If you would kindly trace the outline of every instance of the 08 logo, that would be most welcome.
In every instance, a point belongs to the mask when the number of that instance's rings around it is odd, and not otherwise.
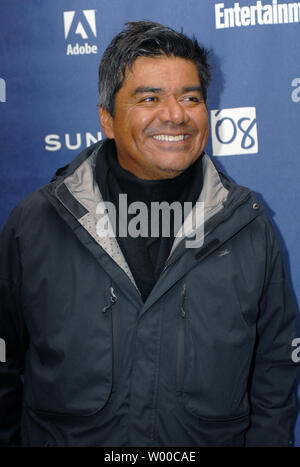
[[[211,128],[213,156],[239,155],[244,154],[258,154],[257,124],[255,107],[242,107],[238,108],[230,108],[219,110],[211,110]]]

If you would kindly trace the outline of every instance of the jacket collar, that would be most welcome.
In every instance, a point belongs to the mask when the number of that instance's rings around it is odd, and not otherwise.
[[[103,206],[104,202],[95,177],[96,162],[106,149],[106,139],[88,148],[77,156],[70,164],[58,170],[48,187],[48,192],[58,200],[104,250],[127,275],[136,288],[133,276],[117,241],[115,237],[109,236],[99,236],[99,223],[105,214],[99,212],[99,205]],[[227,203],[234,205],[234,193],[237,186],[221,175],[208,155],[204,153],[202,162],[203,168],[203,187],[197,203],[190,213],[182,227],[185,236],[178,236],[174,241],[167,263],[173,258],[184,252],[182,245],[183,239],[202,228],[203,238],[199,240],[199,248],[203,243],[205,234],[204,225],[209,225],[210,221],[214,219],[217,214],[221,213]],[[199,212],[202,208],[201,203],[204,203],[204,218]]]

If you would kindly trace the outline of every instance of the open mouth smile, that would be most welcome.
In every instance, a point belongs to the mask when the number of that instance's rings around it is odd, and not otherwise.
[[[180,142],[183,141],[188,138],[189,135],[185,134],[173,135],[161,134],[156,135],[152,136],[152,138],[158,141],[176,142]]]

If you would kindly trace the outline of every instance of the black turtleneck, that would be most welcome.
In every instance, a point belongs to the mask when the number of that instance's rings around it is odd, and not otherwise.
[[[97,158],[96,169],[96,180],[104,200],[113,202],[116,207],[117,215],[117,227],[118,221],[119,194],[126,193],[128,205],[137,201],[145,203],[148,209],[148,236],[134,238],[129,236],[125,237],[119,237],[117,228],[116,237],[144,300],[145,301],[152,289],[159,276],[171,249],[174,239],[174,223],[173,210],[170,211],[170,236],[162,237],[161,225],[159,237],[151,237],[151,202],[161,203],[165,201],[170,204],[178,200],[182,206],[182,211],[184,215],[183,202],[190,202],[194,205],[199,197],[202,187],[202,156],[197,161],[181,174],[171,179],[147,180],[140,179],[128,171],[122,168],[118,162],[114,140],[107,140],[104,144],[103,156]],[[128,222],[137,215],[128,215]]]

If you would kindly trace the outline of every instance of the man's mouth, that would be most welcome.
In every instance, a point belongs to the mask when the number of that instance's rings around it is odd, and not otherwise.
[[[170,135],[164,134],[160,134],[152,136],[154,140],[161,141],[176,142],[183,141],[189,136],[186,134]]]

